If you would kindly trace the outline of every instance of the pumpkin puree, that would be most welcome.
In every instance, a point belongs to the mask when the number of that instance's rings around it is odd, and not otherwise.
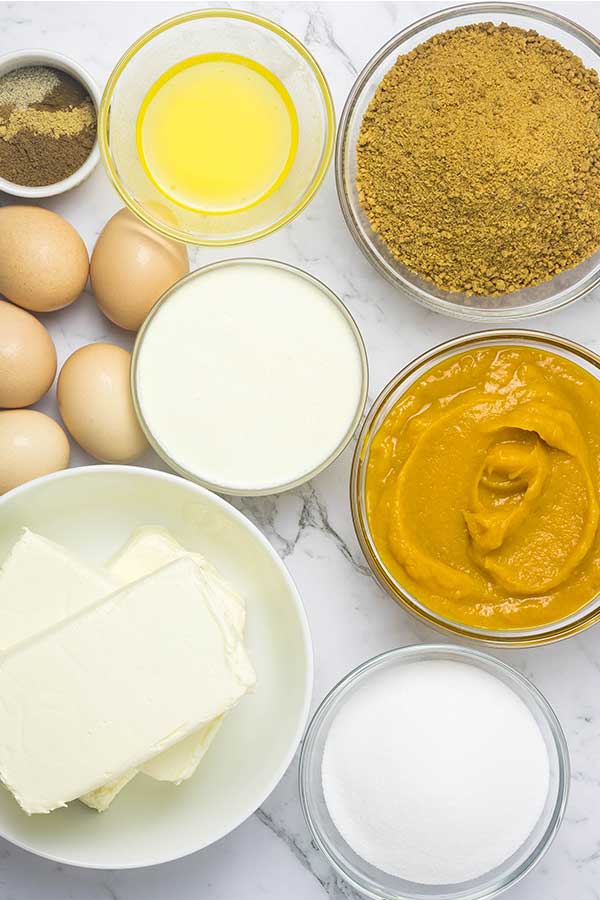
[[[388,414],[372,441],[366,480],[367,515],[375,546],[389,573],[427,608],[452,621],[496,630],[533,627],[557,621],[578,610],[600,592],[599,486],[600,482],[600,382],[576,364],[551,353],[527,347],[495,347],[461,353],[442,362],[413,383]]]

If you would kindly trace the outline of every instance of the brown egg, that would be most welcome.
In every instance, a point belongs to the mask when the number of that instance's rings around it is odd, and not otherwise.
[[[87,250],[81,238],[72,225],[56,213],[35,206],[8,206],[0,209],[0,294],[19,306],[38,312],[47,312],[65,307],[74,301],[84,289],[89,271],[89,262]]]
[[[40,476],[64,469],[68,466],[70,454],[69,442],[62,428],[50,417],[33,410],[0,410],[0,495],[19,485]]]
[[[0,407],[13,409],[27,406],[36,402],[49,390],[56,372],[57,360],[54,344],[46,328],[30,313],[5,301],[0,300]]]
[[[60,412],[68,431],[84,450],[99,460],[107,462],[130,462],[142,454],[148,446],[135,414],[130,387],[130,374],[131,354],[118,346],[106,343],[96,343],[84,346],[73,353],[64,364],[58,378],[57,395]]]
[[[164,291],[190,270],[185,246],[162,236],[145,225],[126,209],[121,209],[107,222],[98,239],[92,255],[90,273],[92,289],[99,307],[112,322],[125,329],[135,331],[139,328],[151,308]]]

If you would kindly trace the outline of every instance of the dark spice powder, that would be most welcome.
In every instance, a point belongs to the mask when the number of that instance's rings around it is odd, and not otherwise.
[[[86,89],[67,73],[46,67],[26,67],[12,71],[0,79],[0,176],[16,184],[38,186],[53,184],[73,174],[88,158],[96,139],[96,112],[93,102]]]

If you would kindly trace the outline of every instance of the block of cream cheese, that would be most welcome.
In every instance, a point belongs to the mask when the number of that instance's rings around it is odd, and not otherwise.
[[[26,529],[11,550],[0,572],[0,652],[113,592],[117,586],[132,582],[179,558],[189,555],[214,583],[233,625],[243,632],[245,621],[245,609],[241,597],[235,593],[201,554],[188,552],[164,529],[147,527],[137,530],[111,563],[107,575],[95,570],[81,561],[64,547]],[[153,778],[178,784],[192,775],[210,746],[222,722],[221,716],[144,765],[141,771]],[[99,811],[104,811],[138,771],[134,770],[79,799]]]
[[[87,806],[101,812],[105,812],[116,797],[133,779],[139,772],[138,768],[132,768],[123,775],[118,778],[111,781],[107,784],[86,793],[79,797],[78,799]]]
[[[0,653],[61,620],[66,618],[113,592],[120,582],[111,580],[109,576],[95,571],[61,546],[24,528],[21,538],[15,543],[0,571]]]
[[[114,580],[124,585],[143,577],[179,558],[188,557],[194,560],[201,569],[223,603],[224,609],[234,627],[243,635],[245,624],[245,607],[241,596],[237,594],[201,554],[188,552],[166,530],[156,527],[146,527],[137,530],[123,548],[113,559],[109,565],[109,572]],[[192,776],[209,748],[223,721],[223,717],[219,717],[195,733],[147,762],[139,771],[157,780],[178,784]],[[125,776],[79,798],[86,804],[99,811],[105,811],[118,794],[135,775],[136,770]]]
[[[46,813],[132,770],[205,725],[235,705],[256,680],[239,634],[231,625],[197,564],[185,557],[128,586],[0,656],[0,778],[27,813]]]
[[[245,624],[245,605],[243,600],[221,576],[217,571],[201,554],[188,551],[177,542],[167,530],[156,527],[146,527],[136,530],[123,548],[111,561],[108,567],[111,578],[118,584],[128,584],[137,579],[145,576],[178,558],[191,557],[203,571],[215,590],[220,596],[232,624],[243,635]]]
[[[120,584],[120,580],[112,581],[107,573],[103,574],[91,568],[62,546],[25,528],[20,538],[13,546],[0,571],[0,653],[113,593]],[[106,809],[113,798],[135,775],[137,770],[133,770],[111,784],[106,792],[99,791],[99,804],[89,804],[100,810]]]
[[[201,554],[188,551],[179,544],[168,531],[157,527],[139,528],[108,566],[109,573],[116,582],[128,584],[155,571],[179,558],[189,557],[200,567],[213,591],[215,599],[222,603],[224,613],[242,638],[244,634],[246,613],[243,599],[220,575],[217,571]],[[179,783],[193,774],[218,731],[223,719],[219,718],[205,727],[195,736],[191,736],[148,762],[142,767],[141,771],[157,780]]]
[[[140,771],[156,780],[179,784],[193,775],[222,725],[225,713],[212,721],[199,731],[180,741],[168,750],[151,759],[141,767]]]
[[[224,716],[219,716],[198,730],[148,761],[138,769],[132,769],[119,778],[83,795],[79,799],[86,805],[100,812],[106,811],[115,798],[138,773],[143,773],[157,780],[179,784],[193,775],[210,746],[222,723]]]

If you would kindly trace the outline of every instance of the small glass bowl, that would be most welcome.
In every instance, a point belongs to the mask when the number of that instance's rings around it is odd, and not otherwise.
[[[499,324],[552,311],[576,300],[600,284],[600,249],[578,265],[536,286],[500,296],[489,297],[447,292],[409,270],[395,259],[373,229],[360,204],[356,187],[356,149],[363,116],[380,83],[399,55],[407,53],[434,35],[449,29],[483,21],[502,22],[525,29],[541,29],[542,33],[572,51],[590,68],[600,69],[600,41],[575,23],[553,12],[524,4],[481,2],[448,8],[421,19],[395,36],[376,53],[359,75],[347,99],[339,124],[335,161],[338,196],[346,223],[357,244],[374,267],[397,288],[421,304],[437,312],[467,320]]]
[[[291,490],[317,476],[333,463],[348,445],[360,423],[366,403],[369,377],[368,360],[362,335],[354,319],[345,305],[330,288],[306,271],[282,262],[269,259],[251,257],[228,259],[209,264],[186,275],[169,288],[154,305],[138,332],[132,354],[131,369],[131,388],[134,406],[137,417],[149,443],[162,460],[176,473],[216,493],[233,496],[266,496]],[[231,267],[242,264],[247,265],[271,267],[282,269],[302,278],[316,286],[340,312],[347,323],[355,339],[360,358],[361,374],[361,384],[354,415],[344,436],[333,452],[316,467],[306,472],[293,481],[259,488],[234,487],[213,482],[203,477],[201,472],[187,469],[170,456],[163,446],[158,435],[154,434],[144,416],[138,382],[138,363],[145,335],[156,314],[183,283],[194,280],[215,269]]]
[[[302,745],[299,766],[299,786],[302,809],[313,838],[330,863],[354,889],[375,900],[489,900],[516,884],[540,861],[554,839],[563,818],[569,793],[570,766],[568,748],[562,728],[551,706],[535,686],[514,668],[488,655],[472,649],[449,645],[415,645],[392,650],[370,659],[348,674],[324,699],[313,716]],[[536,720],[546,745],[550,766],[550,781],[546,804],[537,824],[524,844],[502,864],[483,876],[460,884],[446,885],[423,885],[388,874],[369,864],[354,852],[337,830],[329,813],[324,797],[321,772],[324,748],[331,725],[344,702],[374,674],[393,667],[430,659],[455,661],[475,666],[499,679],[516,693]]]
[[[300,41],[279,26],[252,13],[226,9],[206,9],[176,16],[151,29],[130,47],[117,64],[107,82],[100,107],[98,129],[101,156],[108,176],[129,209],[148,225],[166,236],[191,244],[210,246],[230,246],[263,237],[291,221],[310,201],[320,186],[332,156],[335,127],[334,108],[328,84],[317,63]],[[235,53],[250,57],[276,75],[290,94],[298,117],[298,147],[290,170],[280,186],[263,200],[246,210],[216,215],[184,208],[159,191],[147,175],[139,158],[136,145],[136,126],[139,109],[149,89],[162,74],[178,62],[193,56],[213,52]]]
[[[559,336],[533,331],[507,329],[485,331],[456,338],[438,345],[414,359],[390,381],[375,400],[364,421],[358,436],[353,461],[350,482],[350,495],[352,516],[357,537],[372,572],[379,583],[392,598],[421,620],[439,630],[489,645],[519,647],[543,645],[578,633],[600,620],[600,594],[574,614],[552,623],[529,629],[513,629],[502,631],[473,627],[443,618],[420,602],[389,573],[377,550],[371,532],[366,511],[365,484],[371,444],[385,417],[413,382],[420,378],[432,367],[451,356],[492,345],[515,346],[527,346],[548,351],[571,360],[600,380],[600,357],[591,350]]]

